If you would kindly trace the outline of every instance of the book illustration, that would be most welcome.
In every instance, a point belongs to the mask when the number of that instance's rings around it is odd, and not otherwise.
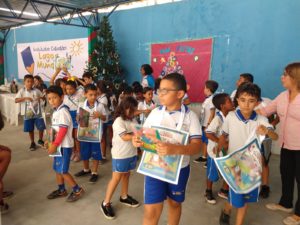
[[[79,109],[79,123],[82,128],[87,128],[89,125],[89,121],[90,115],[89,111],[86,110],[81,107]]]
[[[161,140],[158,131],[152,128],[147,128],[140,125],[134,124],[133,126],[132,124],[132,129],[135,135],[140,137],[140,139],[143,143],[143,145],[141,148],[142,150],[151,152],[156,153],[156,147],[155,140]]]
[[[101,124],[100,119],[96,118],[97,119],[94,119],[91,113],[84,109],[80,107],[79,112],[79,125],[77,135],[79,141],[94,142],[100,142],[101,132]]]
[[[41,118],[40,117],[42,116],[40,103],[39,102],[38,100],[35,100],[31,102],[30,101],[26,101],[25,104],[25,119]]]
[[[27,48],[26,48],[22,51],[21,52],[22,59],[24,64],[25,68],[29,74],[33,75],[34,73],[34,61],[30,47],[29,45]]]
[[[51,127],[48,132],[47,138],[48,142],[48,145],[51,146],[53,142],[54,142],[57,135],[57,131],[52,127]],[[58,146],[57,149],[58,150],[54,153],[49,155],[51,157],[60,157],[62,156],[61,147],[62,146]]]
[[[216,164],[222,176],[228,184],[235,192],[241,194],[248,193],[260,186],[261,179],[262,165],[261,160],[262,155],[261,155],[259,143],[257,139],[253,139],[252,141],[244,146],[238,150],[224,157],[216,158],[215,159]]]

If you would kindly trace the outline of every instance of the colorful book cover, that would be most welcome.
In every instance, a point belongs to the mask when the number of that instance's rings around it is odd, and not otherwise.
[[[50,146],[55,139],[57,134],[57,131],[52,127],[51,127],[48,132],[48,145]],[[58,145],[57,150],[55,153],[48,155],[51,157],[61,157],[62,155],[61,150],[61,146],[59,146]]]
[[[90,113],[82,108],[80,108],[79,111],[79,124],[77,133],[77,137],[79,141],[90,142],[100,142],[101,140],[101,132],[102,128],[101,126],[102,124],[99,118],[94,119]]]
[[[161,140],[158,131],[152,128],[147,128],[137,124],[134,124],[132,128],[133,131],[135,135],[140,137],[140,139],[143,143],[143,145],[141,148],[142,150],[151,152],[156,153],[155,147],[156,149],[156,145],[154,142],[155,139],[160,140]]]
[[[24,49],[21,53],[22,59],[25,67],[28,73],[33,75],[34,73],[34,61],[31,51],[30,46],[28,46],[28,47]]]
[[[24,118],[25,120],[37,118],[41,118],[42,116],[41,108],[40,103],[40,102],[36,100],[31,102],[30,101],[26,101],[25,104],[25,111]]]
[[[141,161],[138,168],[137,172],[166,182],[174,184],[178,184],[178,182],[183,156],[181,155],[174,155],[160,156],[152,151],[149,151],[153,149],[148,150],[144,151]],[[151,132],[152,138],[155,138],[163,142],[186,145],[188,142],[189,134],[186,132],[159,126],[151,126]]]
[[[262,154],[261,154],[259,141],[256,137],[246,144],[241,148],[231,153],[226,156],[214,159],[220,173],[224,179],[230,187],[235,192],[241,194],[245,194],[250,192],[256,188],[260,186],[261,182],[262,162]]]

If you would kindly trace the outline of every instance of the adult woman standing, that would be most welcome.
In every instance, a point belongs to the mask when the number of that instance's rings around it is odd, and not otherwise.
[[[300,224],[300,146],[300,61],[286,66],[284,73],[281,78],[282,84],[286,90],[280,94],[267,106],[257,111],[265,116],[277,113],[280,119],[281,125],[279,136],[279,141],[281,148],[280,167],[282,190],[281,198],[278,204],[274,203],[267,204],[266,207],[271,210],[278,210],[286,212],[293,212],[293,204],[294,182],[296,178],[298,193],[298,198],[295,207],[294,215],[288,217],[283,220],[284,224],[293,225]]]

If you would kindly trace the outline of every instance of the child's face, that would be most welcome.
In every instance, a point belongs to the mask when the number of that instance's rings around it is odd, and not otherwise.
[[[177,90],[174,84],[174,82],[169,80],[163,79],[160,84],[160,89],[159,87],[158,93],[159,99],[161,104],[167,107],[173,106],[179,103],[180,102],[181,104],[181,101],[184,95],[184,91],[182,90]]]
[[[69,95],[73,95],[76,91],[76,89],[71,85],[66,85],[66,94]]]
[[[227,99],[226,97],[225,103],[221,105],[221,111],[227,113],[233,110],[234,108],[233,102],[232,101],[230,97],[228,97]]]
[[[135,93],[136,100],[138,101],[142,101],[143,99],[143,93],[142,92],[139,92]]]
[[[210,89],[205,86],[204,88],[204,92],[205,96],[210,96],[212,94],[210,90]]]
[[[142,67],[141,66],[140,72],[144,77],[146,75],[145,72],[144,68]]]
[[[89,90],[85,93],[85,98],[86,96],[87,100],[90,104],[94,104],[97,98],[97,91],[95,90]]]
[[[60,82],[60,86],[65,93],[66,87],[66,83],[64,82]]]
[[[27,90],[33,89],[32,88],[34,83],[34,79],[32,79],[28,78],[24,80],[24,85]]]
[[[83,79],[87,86],[87,84],[89,84],[93,83],[93,82],[92,78],[84,77]]]
[[[146,102],[151,102],[151,101],[153,97],[153,91],[151,90],[149,91],[148,91],[144,94],[143,95],[144,98]]]
[[[58,94],[54,93],[51,93],[47,94],[47,97],[48,101],[52,108],[57,108],[62,104],[63,100],[63,96],[59,96]]]
[[[238,80],[236,82],[236,87],[239,87],[242,83],[246,82],[245,78],[241,76],[240,76]]]
[[[35,78],[34,79],[34,85],[37,86],[39,85],[39,80]]]
[[[257,97],[249,95],[248,93],[241,93],[239,97],[237,99],[238,105],[242,113],[245,114],[249,115],[253,112],[255,107],[259,104]]]

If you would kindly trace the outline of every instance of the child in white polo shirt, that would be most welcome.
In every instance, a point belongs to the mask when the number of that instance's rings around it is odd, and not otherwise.
[[[67,106],[63,104],[63,91],[60,87],[56,86],[50,86],[46,92],[48,101],[50,105],[54,110],[52,117],[52,127],[56,132],[57,134],[54,141],[51,143],[46,143],[46,147],[48,148],[48,153],[52,154],[56,152],[58,147],[61,147],[61,152],[62,156],[54,157],[53,164],[53,168],[56,173],[56,178],[58,185],[58,189],[54,191],[47,196],[48,199],[54,199],[66,196],[67,192],[65,188],[65,182],[67,182],[69,186],[71,186],[73,190],[70,194],[67,199],[68,202],[72,202],[78,200],[84,194],[84,190],[77,184],[72,176],[69,172],[69,167],[72,150],[74,144],[72,136],[73,127],[72,122],[71,116],[69,110]]]
[[[259,100],[261,96],[261,89],[256,85],[248,82],[241,85],[239,87],[236,94],[236,99],[239,107],[234,111],[229,113],[225,119],[222,129],[223,133],[219,139],[219,143],[218,150],[220,150],[227,147],[227,136],[228,138],[228,153],[231,153],[243,147],[251,134],[255,131],[260,135],[267,135],[274,140],[278,138],[277,134],[273,130],[273,126],[269,124],[267,118],[259,115],[254,111],[255,107],[259,104]],[[253,202],[257,202],[259,194],[259,187],[249,193],[241,194],[235,193],[230,187],[228,201],[225,205],[225,207],[220,216],[220,225],[229,225],[230,212],[232,206],[237,208],[236,225],[242,225],[247,211],[247,204]]]
[[[217,151],[217,145],[220,137],[222,133],[222,126],[225,119],[229,112],[233,110],[233,104],[231,100],[229,95],[225,93],[221,93],[214,96],[212,100],[214,105],[218,111],[216,115],[206,130],[206,135],[208,139],[208,143],[207,150],[208,154],[207,161],[207,169],[206,173],[207,179],[207,187],[205,195],[207,202],[211,204],[216,204],[216,200],[213,195],[212,189],[213,183],[219,180],[219,176],[217,167],[214,161]],[[225,181],[222,188],[218,193],[219,197],[227,199],[228,197],[228,187]]]
[[[91,174],[89,181],[91,183],[97,182],[98,178],[98,171],[99,161],[102,160],[101,148],[100,143],[102,135],[102,131],[101,129],[103,121],[107,121],[106,111],[103,105],[97,102],[97,98],[98,94],[97,91],[97,87],[93,84],[89,84],[85,86],[85,93],[86,99],[83,103],[79,105],[78,114],[81,107],[82,108],[87,111],[88,111],[90,116],[88,120],[95,120],[100,123],[99,129],[100,135],[100,141],[93,142],[88,140],[80,141],[80,149],[81,159],[83,162],[83,169],[74,175],[77,177],[84,176]],[[89,158],[93,159],[92,171],[90,170],[89,163]]]
[[[168,207],[168,224],[177,225],[180,221],[182,206],[182,202],[184,202],[187,182],[189,177],[190,169],[189,160],[190,162],[190,156],[198,153],[201,145],[201,135],[202,135],[200,123],[195,113],[191,111],[188,107],[182,104],[182,99],[184,96],[187,87],[185,78],[183,75],[176,73],[171,73],[162,78],[158,92],[161,106],[153,110],[152,111],[144,123],[144,127],[151,127],[151,125],[160,125],[165,127],[189,132],[189,143],[186,145],[174,144],[159,142],[156,145],[156,150],[159,156],[172,155],[183,155],[183,159],[179,177],[178,184],[173,184],[154,178],[145,175],[144,194],[144,203],[145,201],[143,223],[144,225],[153,224],[158,224],[165,200],[167,199]],[[133,137],[133,144],[137,147],[141,147],[142,143],[139,137]]]
[[[134,98],[129,96],[125,98],[117,108],[114,116],[116,118],[113,124],[113,134],[111,154],[112,154],[112,178],[109,183],[106,191],[106,195],[104,200],[101,204],[101,209],[105,217],[109,219],[115,219],[115,214],[110,202],[113,194],[120,181],[122,182],[122,186],[121,190],[120,201],[121,203],[130,207],[139,207],[139,202],[129,195],[128,196],[128,191],[130,172],[135,169],[137,160],[137,149],[133,146],[132,141],[133,134],[132,129],[133,125],[138,123],[134,118],[138,103]]]
[[[143,93],[144,101],[139,102],[138,105],[138,112],[140,116],[140,123],[143,125],[147,117],[150,113],[156,106],[156,105],[152,99],[153,99],[153,89],[150,87],[147,87],[143,88]]]

